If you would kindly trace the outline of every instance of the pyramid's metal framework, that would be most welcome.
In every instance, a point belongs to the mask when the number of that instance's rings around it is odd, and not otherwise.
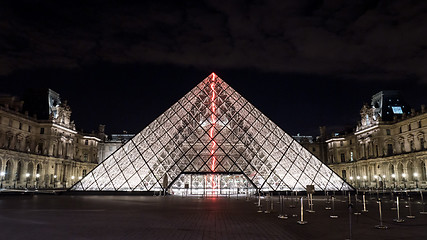
[[[77,191],[154,191],[163,190],[165,174],[169,180],[167,188],[184,185],[186,180],[182,177],[186,174],[242,174],[252,187],[265,191],[278,190],[276,191],[289,190],[300,191],[305,190],[306,185],[315,185],[316,190],[352,190],[353,188],[251,104],[221,79],[212,73],[144,129],[101,163],[70,189]]]

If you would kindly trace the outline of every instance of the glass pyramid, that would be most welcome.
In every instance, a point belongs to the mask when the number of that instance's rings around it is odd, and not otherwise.
[[[231,178],[237,187],[244,185],[263,191],[304,191],[307,185],[314,185],[316,190],[352,190],[353,188],[251,104],[220,78],[212,73],[144,129],[102,162],[70,189],[76,191],[156,191],[188,188],[189,180],[196,187],[209,182],[211,188],[232,187]]]

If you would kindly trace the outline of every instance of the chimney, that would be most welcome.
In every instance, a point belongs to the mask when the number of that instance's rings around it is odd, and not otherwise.
[[[325,140],[326,138],[326,126],[321,126],[319,127],[320,133],[320,138],[321,140]]]

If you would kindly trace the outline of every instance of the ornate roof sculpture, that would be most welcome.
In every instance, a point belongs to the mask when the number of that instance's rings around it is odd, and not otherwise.
[[[265,191],[304,191],[307,185],[314,185],[316,190],[352,190],[353,188],[251,104],[220,78],[212,73],[139,133],[106,159],[70,189],[78,191],[160,191],[166,181],[168,188],[177,185],[183,186],[185,179],[179,176],[187,174],[243,174],[252,187]]]

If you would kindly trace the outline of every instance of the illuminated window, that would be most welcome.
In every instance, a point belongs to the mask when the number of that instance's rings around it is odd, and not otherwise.
[[[392,106],[392,110],[394,114],[403,114],[402,108],[399,106]]]

